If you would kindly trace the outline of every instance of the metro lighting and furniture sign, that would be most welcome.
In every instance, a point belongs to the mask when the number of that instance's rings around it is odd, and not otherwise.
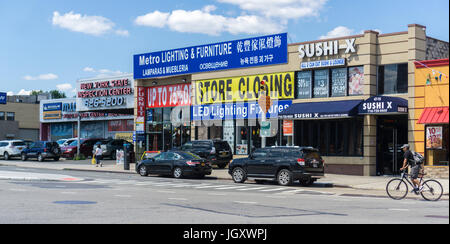
[[[288,48],[287,37],[287,33],[278,34],[239,40],[219,43],[157,52],[134,55],[134,79],[143,79],[177,75],[224,70],[229,69],[244,68],[287,63]]]

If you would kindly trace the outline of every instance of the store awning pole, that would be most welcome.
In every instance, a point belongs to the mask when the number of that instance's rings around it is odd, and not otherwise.
[[[81,129],[80,131],[81,125],[81,117],[80,113],[78,113],[77,126],[77,135],[78,133],[77,138],[77,158],[79,158],[80,154],[80,143]]]

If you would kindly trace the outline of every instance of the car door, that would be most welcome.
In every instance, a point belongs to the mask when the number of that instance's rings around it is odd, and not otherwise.
[[[151,162],[148,164],[146,164],[147,168],[148,169],[150,174],[158,174],[162,172],[162,169],[161,164],[166,153],[160,153],[152,158],[152,162]]]
[[[3,156],[4,154],[7,143],[3,142],[0,142],[0,156]]]
[[[264,169],[264,165],[267,159],[268,154],[267,151],[260,149],[261,150],[257,150],[252,154],[247,163],[247,174],[250,175],[264,175],[265,173]]]
[[[161,168],[163,173],[166,174],[172,174],[172,170],[175,166],[177,162],[177,160],[181,157],[177,154],[172,152],[167,152],[164,157],[164,158],[161,163]]]
[[[37,156],[40,152],[41,148],[43,148],[43,142],[37,142],[33,144],[32,145],[30,151],[27,156],[32,158],[36,158]]]

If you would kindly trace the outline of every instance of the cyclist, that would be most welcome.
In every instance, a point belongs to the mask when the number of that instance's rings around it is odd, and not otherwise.
[[[414,185],[415,186],[414,191],[417,195],[420,191],[424,188],[421,186],[419,179],[418,181],[420,170],[421,170],[421,166],[420,164],[416,164],[416,162],[414,159],[413,153],[410,151],[410,147],[408,144],[404,144],[401,148],[403,150],[404,154],[404,159],[402,168],[400,169],[401,171],[405,170],[408,166],[408,164],[411,168],[411,178]]]

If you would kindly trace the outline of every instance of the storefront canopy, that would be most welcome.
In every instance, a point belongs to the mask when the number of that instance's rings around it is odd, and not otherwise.
[[[342,118],[351,117],[357,115],[358,109],[358,105],[364,100],[347,100],[345,101],[319,102],[311,103],[299,103],[291,105],[288,109],[284,111],[279,114],[279,118],[284,119],[304,120],[317,119],[327,119]]]
[[[359,105],[358,112],[360,114],[385,114],[408,113],[408,101],[405,99],[397,97],[379,96],[375,96],[366,100]]]
[[[435,107],[433,108],[425,108],[418,122],[418,124],[448,124],[449,122],[449,107]]]

